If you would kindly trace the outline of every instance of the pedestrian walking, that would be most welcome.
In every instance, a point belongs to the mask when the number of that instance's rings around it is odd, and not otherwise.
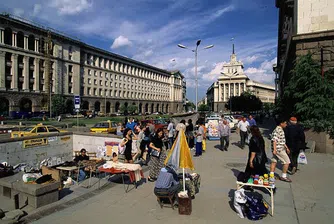
[[[223,151],[228,151],[229,143],[229,138],[231,134],[231,130],[229,125],[227,121],[228,120],[223,119],[223,122],[218,124],[218,129],[220,137],[220,150]]]
[[[251,114],[250,116],[249,114],[249,117],[247,121],[248,121],[250,127],[255,126],[257,125],[256,121]]]
[[[273,132],[272,135],[271,145],[272,149],[273,156],[271,160],[270,173],[270,174],[274,174],[277,163],[279,161],[282,163],[283,167],[282,171],[282,175],[279,179],[286,182],[291,182],[291,181],[287,176],[287,172],[289,167],[290,161],[288,154],[291,152],[286,144],[286,141],[285,134],[283,129],[287,127],[287,122],[278,118],[278,125]]]
[[[195,136],[196,136],[196,152],[194,156],[197,157],[202,155],[202,146],[203,136],[205,135],[203,126],[201,125],[203,125],[203,121],[200,119],[198,123],[199,125],[198,131],[197,132]]]
[[[238,127],[238,131],[240,135],[240,146],[243,150],[244,149],[246,138],[247,140],[248,134],[248,129],[250,125],[249,124],[247,120],[246,121],[246,117],[242,117],[242,118],[239,122],[237,126]]]
[[[291,163],[290,164],[289,169],[292,175],[297,171],[298,165],[298,158],[300,151],[305,149],[305,136],[304,129],[301,125],[297,123],[297,118],[295,117],[291,117],[289,121],[289,123],[285,130],[286,142],[287,145],[290,150],[290,159]]]
[[[174,141],[174,125],[172,121],[170,120],[168,123],[167,131],[168,131],[169,147],[169,149],[171,149]]]
[[[191,150],[194,150],[194,134],[193,136],[194,127],[191,119],[188,120],[188,125],[186,127],[186,132],[185,132],[187,139],[188,145]]]

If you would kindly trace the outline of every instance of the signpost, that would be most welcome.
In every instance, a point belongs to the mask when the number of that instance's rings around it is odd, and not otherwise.
[[[77,115],[77,130],[78,132],[79,124],[79,116],[78,116],[80,109],[80,96],[76,95],[75,97],[74,95],[74,104]]]

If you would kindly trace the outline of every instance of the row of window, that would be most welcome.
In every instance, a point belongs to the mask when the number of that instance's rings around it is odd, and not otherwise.
[[[115,97],[134,98],[153,99],[169,100],[169,94],[158,94],[148,93],[130,92],[118,90],[109,90],[111,91],[94,88],[93,89],[89,87],[87,89],[87,95],[103,96]]]
[[[122,88],[126,89],[126,88],[130,89],[141,90],[153,91],[162,92],[169,92],[169,88],[167,87],[153,87],[152,89],[152,86],[142,86],[136,85],[124,84],[115,82],[114,85],[115,88]],[[102,86],[109,87],[107,86],[113,87],[113,82],[111,81],[106,81],[94,79],[93,83],[92,80],[93,79],[88,78],[87,81],[88,84],[91,84],[98,85],[98,81],[99,81],[99,85]],[[70,76],[70,80],[73,80],[72,77],[73,76]],[[86,80],[83,80],[84,84],[86,84],[85,81]],[[68,82],[73,82],[71,81],[70,81]]]
[[[167,82],[169,81],[169,77],[143,69],[128,65],[110,60],[106,59],[102,57],[95,56],[88,53],[86,54],[85,55],[85,64],[98,67],[105,69],[116,71],[127,74],[137,75],[138,76],[147,78],[152,79],[163,82]]]

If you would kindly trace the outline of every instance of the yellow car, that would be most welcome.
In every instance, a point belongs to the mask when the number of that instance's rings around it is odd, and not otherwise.
[[[44,134],[53,133],[65,132],[67,131],[60,130],[54,127],[55,126],[39,124],[38,125],[30,127],[27,127],[19,131],[12,131],[11,136],[11,138],[14,138],[28,136],[32,136]]]
[[[112,133],[116,134],[117,130],[117,126],[116,122],[112,122],[108,120],[109,121],[100,122],[96,124],[91,128],[90,127],[90,132],[95,133]]]

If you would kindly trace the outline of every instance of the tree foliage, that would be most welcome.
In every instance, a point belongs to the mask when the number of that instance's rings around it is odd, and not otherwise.
[[[53,95],[52,98],[51,103],[52,101],[52,113],[56,115],[58,115],[62,113],[63,113],[65,106],[65,101],[64,97],[58,94],[59,95]]]
[[[304,121],[313,119],[318,121],[326,119],[334,120],[334,82],[329,80],[332,76],[331,71],[327,72],[324,78],[320,75],[320,66],[312,59],[312,55],[308,53],[308,55],[300,57],[296,63],[291,75],[292,75],[284,91],[285,102],[289,101],[292,105],[292,112]],[[286,104],[281,106],[285,106]]]
[[[186,103],[186,111],[193,110],[194,110],[196,106],[195,105],[194,103],[189,101],[189,102]]]
[[[231,97],[225,107],[229,110],[231,110],[230,106],[232,107],[232,111],[246,112],[257,111],[262,109],[263,104],[261,100],[253,94],[250,92],[244,92],[239,96],[235,96]]]
[[[198,106],[198,111],[209,111],[209,106],[206,104],[202,104]]]
[[[127,109],[128,111],[128,113],[132,114],[136,112],[137,108],[137,106],[135,105],[129,105]]]

